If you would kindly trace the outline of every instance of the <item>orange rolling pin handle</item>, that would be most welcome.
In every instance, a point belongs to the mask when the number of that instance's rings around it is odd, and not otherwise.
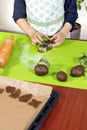
[[[10,37],[3,42],[1,47],[0,48],[0,66],[1,68],[5,67],[6,64],[9,58],[11,53],[14,46],[14,41],[13,43],[14,37],[12,34]]]

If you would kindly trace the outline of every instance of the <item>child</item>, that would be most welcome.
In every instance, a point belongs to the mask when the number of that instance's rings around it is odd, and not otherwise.
[[[77,0],[15,0],[14,5],[14,10],[13,17],[18,26],[31,37],[32,41],[32,44],[40,43],[41,44],[42,39],[43,41],[43,37],[50,38],[50,40],[54,41],[55,42],[54,46],[58,46],[62,44],[65,39],[67,35],[73,28],[76,20],[78,16],[77,11]]]

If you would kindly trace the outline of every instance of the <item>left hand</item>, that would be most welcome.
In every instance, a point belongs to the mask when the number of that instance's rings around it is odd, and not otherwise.
[[[56,43],[52,46],[55,47],[61,45],[64,41],[66,36],[61,30],[60,32],[56,33],[50,40],[54,41]]]

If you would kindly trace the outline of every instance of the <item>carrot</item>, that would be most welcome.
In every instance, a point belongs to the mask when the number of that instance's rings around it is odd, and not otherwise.
[[[5,67],[6,64],[9,59],[11,53],[14,46],[14,41],[13,43],[14,37],[12,34],[9,38],[8,38],[3,42],[1,47],[0,48],[0,66],[1,68]]]

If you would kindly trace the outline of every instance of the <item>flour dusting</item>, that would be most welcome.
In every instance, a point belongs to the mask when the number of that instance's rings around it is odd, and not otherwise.
[[[23,47],[23,52],[22,52],[20,57],[20,61],[24,64],[30,69],[33,69],[34,67],[37,63],[42,57],[42,55],[38,54],[37,55],[34,51],[32,54],[29,54],[30,46],[29,44],[25,44]]]

